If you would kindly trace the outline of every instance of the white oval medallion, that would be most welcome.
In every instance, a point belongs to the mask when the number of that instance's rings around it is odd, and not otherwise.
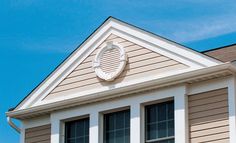
[[[93,63],[93,67],[97,76],[102,79],[106,80],[107,81],[112,81],[118,76],[121,74],[125,67],[126,66],[127,58],[125,51],[123,47],[117,43],[108,42],[106,46],[102,48],[99,51],[96,55]]]

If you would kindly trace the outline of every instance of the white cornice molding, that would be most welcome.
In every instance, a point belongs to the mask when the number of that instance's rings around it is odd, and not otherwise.
[[[159,88],[167,86],[170,86],[183,83],[190,82],[205,80],[205,78],[208,79],[211,77],[213,78],[218,76],[218,77],[227,75],[228,74],[232,74],[236,72],[236,67],[234,66],[230,63],[225,63],[227,64],[222,64],[220,65],[202,69],[197,70],[177,75],[175,75],[161,79],[154,80],[141,83],[116,89],[103,92],[102,93],[100,92],[83,97],[79,97],[58,102],[42,105],[25,109],[7,112],[7,115],[14,118],[20,118],[18,119],[28,118],[32,116],[36,116],[45,113],[43,114],[49,113],[52,111],[85,104],[102,100],[112,98],[118,97],[134,93],[152,89]]]

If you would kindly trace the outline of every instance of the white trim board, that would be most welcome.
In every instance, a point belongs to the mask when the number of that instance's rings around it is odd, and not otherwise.
[[[236,79],[235,75],[229,78],[228,85],[228,102],[229,108],[228,106],[229,114],[229,131],[230,139],[230,143],[235,143],[236,141]]]
[[[92,104],[88,105],[85,105],[81,107],[77,107],[70,109],[66,109],[62,111],[55,112],[51,114],[52,131],[51,139],[51,143],[59,143],[60,137],[61,137],[60,133],[62,127],[60,126],[63,121],[68,119],[81,116],[88,115],[90,116],[90,138],[92,143],[97,143],[102,140],[102,132],[100,132],[102,127],[102,123],[99,119],[105,111],[113,111],[120,108],[128,107],[130,108],[131,116],[131,143],[136,143],[143,142],[140,140],[144,139],[144,133],[139,137],[136,136],[141,134],[141,125],[144,124],[144,117],[140,117],[144,115],[144,113],[141,113],[142,104],[146,104],[155,101],[166,99],[174,99],[178,98],[180,100],[174,100],[174,102],[178,102],[175,107],[175,116],[177,113],[178,117],[186,117],[182,111],[186,109],[179,109],[184,107],[185,101],[181,101],[183,95],[185,97],[185,88],[184,84],[179,86],[174,86],[167,88],[156,90],[149,92],[141,93],[134,96],[127,97],[108,101],[101,103]],[[186,134],[181,134],[186,131],[181,128],[184,127],[184,122],[178,123],[178,130],[180,130],[179,126],[183,132],[176,133],[176,143],[185,143],[184,139],[185,139]],[[137,131],[138,128],[139,132],[132,132],[133,130]],[[177,93],[174,95],[171,93]]]
[[[212,90],[216,90],[222,88],[227,88],[228,86],[228,82],[230,78],[228,75],[227,77],[225,77],[209,80],[205,81],[207,80],[201,82],[195,83],[188,85],[188,89],[187,94],[189,95],[193,95],[195,94],[207,92]]]
[[[43,97],[44,97],[51,91],[76,67],[103,41],[112,33],[119,35],[133,42],[157,52],[159,52],[164,55],[171,58],[181,62],[184,64],[189,65],[192,69],[196,69],[213,66],[220,64],[221,62],[214,59],[206,56],[200,53],[195,52],[187,48],[152,34],[123,22],[113,18],[109,18],[106,22],[93,33],[74,53],[57,69],[36,89],[14,110],[26,109],[27,108],[36,105],[40,105],[35,102],[41,101]]]
[[[125,87],[107,91],[102,93],[97,92],[97,93],[82,97],[83,98],[75,98],[58,102],[43,105],[15,111],[7,112],[7,115],[11,117],[22,119],[26,117],[28,118],[29,115],[33,115],[45,113],[57,110],[74,106],[78,106],[78,105],[90,103],[96,101],[100,101],[106,99],[118,97],[125,95],[131,94],[148,90],[153,89],[184,83],[190,83],[202,81],[202,80],[211,78],[224,76],[232,74],[232,72],[235,72],[235,67],[230,64],[231,63],[226,64],[228,63],[216,66],[202,69],[189,72],[172,76],[167,77],[159,79],[141,83],[133,85],[134,86],[127,86]]]
[[[50,116],[49,115],[47,116],[43,115],[45,116],[36,117],[38,118],[33,118],[25,120],[22,121],[23,124],[25,129],[30,128],[41,126],[49,124],[51,124],[50,121]]]

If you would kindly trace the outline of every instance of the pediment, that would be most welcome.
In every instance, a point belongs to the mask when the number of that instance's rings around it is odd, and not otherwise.
[[[45,96],[44,100],[49,100],[62,97],[69,96],[73,94],[81,93],[85,93],[91,91],[96,91],[96,89],[107,87],[116,87],[116,84],[120,84],[128,82],[132,82],[134,80],[142,79],[146,77],[156,76],[171,73],[189,68],[189,66],[163,55],[136,44],[118,36],[112,34],[97,48],[78,66],[46,97]],[[107,81],[102,79],[97,76],[93,68],[93,62],[97,53],[107,42],[116,42],[123,46],[127,55],[128,59],[127,58],[127,63],[124,69],[118,77],[112,81]],[[116,61],[112,61],[112,57],[108,57],[107,61],[111,60],[107,66],[112,68],[112,64],[115,64]]]
[[[70,99],[83,97],[98,93],[101,94],[106,91],[112,90],[153,80],[154,79],[163,78],[174,75],[220,64],[220,62],[204,55],[186,48],[173,42],[157,36],[122,22],[112,18],[110,18],[81,45],[53,74],[42,85],[20,104],[19,109],[37,106]],[[110,43],[115,43],[122,47],[127,57],[123,68],[115,78],[109,81],[103,79],[96,74],[94,67],[94,62],[99,52]],[[109,71],[113,71],[117,63],[119,66],[119,60],[116,59],[118,52],[114,51],[103,57],[103,70]]]

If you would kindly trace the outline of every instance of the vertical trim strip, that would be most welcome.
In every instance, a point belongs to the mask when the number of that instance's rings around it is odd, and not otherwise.
[[[186,91],[186,87],[184,86],[181,88],[180,88],[179,92],[174,93],[172,93],[176,95],[174,95],[175,113],[175,143],[188,143],[188,118],[187,120],[188,113],[187,111],[188,107],[186,103],[187,103]]]
[[[99,143],[99,113],[95,111],[94,112],[90,114],[89,123],[90,121],[89,127],[90,125],[89,132],[89,142],[92,143]]]
[[[20,143],[25,143],[25,127],[24,122],[22,122],[20,136]]]
[[[51,118],[51,143],[59,143],[60,139],[60,124],[61,126],[60,121],[60,120],[55,119],[57,120],[55,120],[52,116]]]
[[[141,129],[140,122],[141,124],[140,120],[141,114],[140,104],[138,103],[133,103],[132,105],[131,103],[131,108],[130,112],[131,116],[130,121],[131,119],[130,128],[130,143],[141,143]]]
[[[229,79],[228,92],[228,101],[229,107],[228,105],[229,109],[228,107],[229,113],[229,122],[230,138],[230,143],[235,143],[236,141],[236,121],[235,117],[236,113],[236,105],[235,107],[236,101],[236,81],[235,76],[233,76]]]

